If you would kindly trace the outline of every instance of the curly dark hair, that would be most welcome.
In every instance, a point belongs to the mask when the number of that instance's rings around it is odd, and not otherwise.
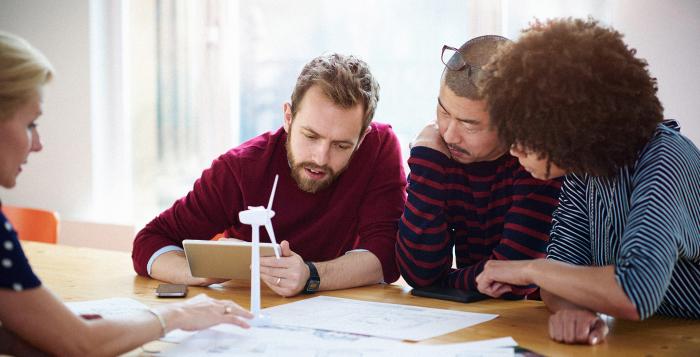
[[[490,116],[505,143],[516,143],[570,172],[610,177],[621,167],[634,164],[641,150],[653,134],[656,127],[663,119],[663,108],[657,96],[657,82],[649,74],[646,61],[635,57],[636,50],[628,48],[622,40],[623,35],[612,29],[599,26],[597,21],[566,18],[534,23],[517,42],[501,48],[486,68],[487,74],[481,89],[487,103]]]

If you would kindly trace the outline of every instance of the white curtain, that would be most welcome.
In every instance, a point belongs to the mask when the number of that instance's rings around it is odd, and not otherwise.
[[[145,221],[186,193],[204,168],[221,153],[263,132],[277,129],[282,123],[282,103],[288,101],[301,67],[312,58],[325,53],[336,52],[356,55],[368,63],[381,86],[380,99],[375,120],[391,124],[402,142],[405,160],[408,154],[408,144],[427,122],[433,120],[442,66],[439,54],[443,44],[458,47],[472,37],[489,33],[501,34],[513,38],[533,17],[580,16],[590,15],[606,18],[606,1],[462,0],[366,0],[344,1],[298,0],[294,1],[256,0],[227,1],[223,0],[157,0],[155,4],[155,115],[134,119],[147,121],[155,119],[152,140],[143,139],[134,145],[135,156],[146,157],[138,162],[136,171],[138,215]],[[144,128],[134,135],[143,135]]]

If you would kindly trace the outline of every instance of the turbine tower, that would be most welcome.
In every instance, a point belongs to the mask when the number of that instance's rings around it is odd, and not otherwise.
[[[264,226],[274,246],[275,255],[279,260],[280,254],[278,251],[279,247],[277,244],[272,225],[271,219],[276,213],[271,209],[278,181],[278,175],[276,175],[267,208],[260,206],[248,206],[247,210],[239,212],[239,220],[245,224],[251,225],[252,231],[251,284],[251,300],[250,304],[251,312],[255,318],[251,321],[252,325],[264,325],[269,323],[268,319],[261,314],[260,299],[261,301],[260,286],[260,252],[259,231],[261,226]]]

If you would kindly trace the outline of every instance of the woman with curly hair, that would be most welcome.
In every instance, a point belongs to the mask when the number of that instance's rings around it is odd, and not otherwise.
[[[645,60],[635,57],[636,51],[628,48],[618,31],[600,26],[593,20],[560,19],[532,25],[515,44],[501,50],[488,67],[489,77],[481,84],[492,119],[504,141],[512,143],[511,152],[533,176],[543,179],[564,176],[559,206],[554,214],[547,259],[512,262],[489,261],[477,279],[479,291],[492,296],[499,296],[507,291],[507,284],[540,286],[543,299],[552,313],[549,324],[550,337],[561,342],[594,344],[604,340],[608,328],[596,313],[603,313],[628,320],[643,320],[655,314],[700,319],[700,150],[682,134],[676,121],[664,121],[655,78],[650,77]]]

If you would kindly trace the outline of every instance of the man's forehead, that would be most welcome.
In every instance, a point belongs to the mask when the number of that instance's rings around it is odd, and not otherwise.
[[[303,98],[301,106],[293,119],[292,125],[298,125],[300,129],[312,132],[320,136],[336,141],[341,141],[356,142],[362,127],[364,111],[362,104],[357,104],[349,108],[344,108],[334,102],[330,99],[316,87],[312,87]]]
[[[358,136],[356,130],[348,129],[348,126],[343,127],[335,125],[331,122],[320,123],[314,122],[304,121],[300,115],[298,118],[293,121],[293,125],[298,125],[299,129],[304,133],[313,135],[336,142],[346,142],[354,145],[358,141]],[[303,120],[296,120],[301,119]]]
[[[489,124],[490,121],[488,113],[485,109],[485,103],[479,103],[482,101],[472,100],[467,98],[459,97],[454,94],[447,94],[441,90],[440,96],[437,99],[439,106],[451,116],[460,121],[471,124]]]

